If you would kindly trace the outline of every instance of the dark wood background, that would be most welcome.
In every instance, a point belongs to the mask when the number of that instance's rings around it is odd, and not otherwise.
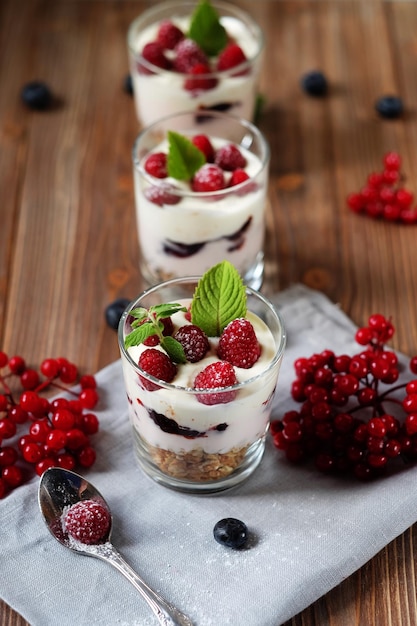
[[[134,297],[141,289],[138,260],[131,165],[131,146],[139,129],[131,98],[122,88],[128,69],[125,38],[129,22],[152,2],[125,0],[2,0],[0,4],[0,347],[10,354],[19,353],[34,365],[47,356],[65,356],[90,373],[119,358],[115,334],[106,326],[103,313],[106,305],[118,296]],[[260,124],[272,149],[266,292],[300,282],[323,292],[361,326],[374,311],[392,316],[397,330],[391,345],[408,354],[417,354],[417,227],[390,224],[354,215],[346,207],[346,196],[361,187],[369,171],[380,169],[383,154],[392,149],[401,152],[408,187],[417,194],[417,4],[412,1],[348,0],[235,0],[255,16],[266,32],[267,44],[261,89],[266,101]],[[289,622],[285,626],[414,626],[417,622],[415,566],[417,529],[413,526],[346,581]],[[42,113],[30,111],[20,102],[21,85],[36,78],[48,82],[58,99],[53,110]],[[331,84],[326,99],[308,98],[299,87],[300,76],[312,69],[323,69]],[[377,98],[388,93],[402,96],[406,113],[396,122],[380,119],[373,108]],[[0,602],[1,625],[23,626],[27,623],[5,604]]]

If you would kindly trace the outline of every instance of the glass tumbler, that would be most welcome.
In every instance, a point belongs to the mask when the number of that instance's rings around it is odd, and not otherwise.
[[[187,0],[183,2],[173,1],[160,3],[145,11],[132,22],[128,30],[127,41],[135,104],[138,118],[142,126],[147,126],[164,116],[183,111],[220,110],[252,121],[255,112],[262,53],[264,46],[264,37],[261,29],[249,14],[234,5],[215,1],[211,3],[227,33],[243,50],[245,59],[238,65],[227,69],[218,70],[218,56],[207,55],[204,65],[208,68],[201,74],[201,61],[198,75],[186,66],[179,70],[174,61],[175,49],[163,49],[162,62],[156,58],[151,62],[143,57],[144,45],[157,41],[157,34],[160,24],[168,20],[177,26],[187,36],[191,17],[198,3]]]
[[[142,470],[157,483],[184,492],[199,494],[220,492],[240,484],[253,473],[261,461],[265,447],[265,440],[269,425],[271,409],[286,341],[283,322],[273,305],[260,293],[247,287],[247,317],[252,323],[262,348],[258,361],[249,369],[235,368],[238,383],[232,386],[213,389],[194,389],[192,382],[197,374],[216,359],[217,338],[210,338],[211,350],[201,361],[178,366],[178,373],[172,383],[163,382],[149,374],[138,365],[140,353],[147,348],[143,344],[125,349],[125,338],[132,329],[130,312],[137,307],[148,308],[153,305],[170,302],[179,302],[187,306],[190,302],[198,281],[198,277],[186,277],[165,282],[146,290],[127,307],[120,321],[118,335],[135,455]],[[184,323],[185,313],[177,313],[172,318],[175,327]]]
[[[151,285],[173,278],[192,274],[201,275],[213,265],[226,259],[236,267],[246,284],[258,290],[262,283],[264,270],[264,256],[263,252],[268,194],[269,146],[263,134],[251,122],[221,113],[207,112],[203,114],[183,113],[166,117],[147,128],[138,135],[133,148],[133,168],[137,224],[140,254],[141,272],[146,284]],[[239,150],[245,162],[243,167],[244,179],[233,182],[238,172],[228,170],[223,172],[224,188],[212,191],[194,191],[193,181],[186,182],[172,178],[168,173],[163,177],[155,177],[146,170],[146,161],[151,153],[168,153],[168,132],[174,128],[181,128],[177,132],[191,140],[198,135],[207,137],[214,148],[215,156],[210,160],[216,159],[222,147],[233,145]]]

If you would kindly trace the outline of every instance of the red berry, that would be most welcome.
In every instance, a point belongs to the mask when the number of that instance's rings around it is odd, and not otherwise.
[[[192,184],[192,190],[196,192],[212,192],[222,190],[225,186],[225,181],[222,169],[218,166],[214,164],[209,164],[207,163],[200,168],[193,177]]]
[[[91,435],[97,433],[99,429],[99,421],[96,415],[92,413],[87,413],[82,416],[81,428],[87,435]]]
[[[8,417],[4,417],[4,418],[0,420],[0,441],[3,439],[7,439],[13,437],[16,433],[16,423]]]
[[[144,164],[144,168],[147,173],[154,177],[162,179],[168,177],[167,164],[167,157],[166,153],[160,152],[156,152],[150,154],[146,159]]]
[[[18,458],[18,454],[16,450],[11,446],[0,447],[0,466],[3,467],[15,464]]]
[[[229,185],[230,187],[235,186],[243,182],[244,182],[250,178],[246,171],[240,168],[236,168],[232,173],[231,177],[229,181]]]
[[[214,149],[209,139],[206,135],[202,134],[197,134],[199,135],[194,135],[191,139],[192,143],[205,155],[206,161],[210,163],[214,162],[214,158],[215,154]]]
[[[52,424],[54,428],[61,429],[66,431],[72,429],[75,423],[75,417],[72,411],[64,408],[58,408],[53,412],[51,419]]]
[[[35,471],[38,476],[42,476],[42,475],[45,471],[51,467],[55,467],[56,463],[55,459],[49,456],[42,459],[37,463],[35,465]]]
[[[96,390],[91,388],[86,388],[88,389],[83,389],[79,395],[79,401],[83,408],[89,409],[93,409],[97,403],[99,398],[98,394]]]
[[[188,91],[205,91],[216,88],[219,79],[211,75],[210,67],[204,63],[197,63],[188,71],[188,78],[184,82],[184,89]]]
[[[95,376],[89,375],[83,375],[80,379],[80,384],[83,389],[91,388],[94,389],[98,386],[94,377]]]
[[[27,368],[20,377],[21,384],[24,389],[31,390],[35,389],[40,383],[40,378],[38,373],[36,370]]]
[[[246,159],[243,155],[239,149],[235,144],[230,143],[223,146],[217,150],[215,157],[215,163],[224,170],[229,171],[233,171],[237,169],[242,169],[247,165]]]
[[[9,465],[11,466],[4,467],[2,471],[2,478],[9,487],[15,488],[22,484],[24,478],[23,473],[21,468],[15,465]]]
[[[180,327],[173,337],[181,344],[184,350],[187,361],[194,363],[200,361],[206,354],[210,347],[209,341],[204,331],[197,326],[190,324]]]
[[[76,366],[69,362],[65,362],[61,367],[59,376],[60,376],[61,381],[67,384],[71,384],[75,382],[77,378],[78,374],[78,370]]]
[[[47,434],[45,442],[48,449],[51,450],[58,451],[64,448],[66,444],[67,440],[67,433],[59,429],[55,429]]]
[[[90,467],[95,463],[96,457],[96,452],[92,446],[85,446],[78,452],[77,457],[78,462],[81,466],[86,468]]]
[[[391,151],[385,154],[383,158],[383,164],[385,168],[385,169],[390,170],[398,171],[400,169],[401,165],[401,159],[400,155],[396,152]]]
[[[8,362],[8,357],[6,353],[2,351],[0,351],[0,368],[2,368],[6,366]]]
[[[56,465],[65,469],[71,470],[74,469],[76,464],[75,459],[73,455],[67,452],[63,452],[65,453],[59,454],[56,458]]]
[[[26,364],[23,358],[19,356],[14,356],[9,359],[8,365],[11,372],[18,375],[22,374],[26,368]]]
[[[44,443],[48,434],[52,429],[52,427],[47,419],[38,419],[32,423],[29,429],[29,432],[33,440],[37,442]]]
[[[228,362],[237,367],[248,369],[252,367],[260,357],[261,352],[261,348],[256,336],[253,326],[249,320],[242,318],[238,318],[229,323],[222,333],[218,345],[218,354],[219,358]]]
[[[169,383],[173,380],[177,372],[176,366],[169,358],[167,354],[155,348],[147,348],[140,356],[138,365],[141,369],[152,376],[162,381]],[[142,375],[140,378],[144,388],[150,391],[154,391],[160,388],[160,386],[144,377]]]
[[[88,444],[88,438],[86,434],[82,430],[78,428],[74,428],[66,432],[67,437],[66,448],[71,451],[76,451],[80,449]]]
[[[164,51],[161,45],[157,42],[148,42],[144,47],[142,51],[142,56],[144,60],[148,62],[148,63],[161,69],[167,70],[171,69],[171,63],[169,59],[165,56]],[[139,71],[146,74],[153,73],[152,69],[140,62]]]
[[[245,62],[247,59],[241,47],[234,43],[230,43],[220,54],[217,63],[217,69],[220,71],[228,70],[237,66]]]
[[[174,60],[174,69],[181,73],[188,74],[195,65],[200,64],[208,65],[208,60],[205,54],[195,41],[185,38],[180,41],[175,47],[174,51],[176,56]]]
[[[209,365],[197,375],[194,381],[194,388],[201,390],[206,390],[219,389],[237,384],[237,378],[233,367],[230,363],[222,361],[218,361]],[[232,391],[211,393],[205,394],[197,394],[197,400],[201,403],[208,405],[212,405],[232,402],[235,398],[238,391]]]
[[[28,443],[24,446],[22,451],[22,455],[25,461],[29,463],[35,464],[39,462],[43,457],[43,453],[40,444],[33,441],[33,442]]]
[[[169,20],[165,20],[160,23],[157,35],[157,41],[160,45],[163,48],[171,50],[175,48],[175,47],[184,37],[183,31]]]
[[[178,203],[181,199],[179,195],[175,193],[176,189],[172,184],[168,183],[163,183],[157,186],[152,186],[148,187],[145,191],[145,197],[151,202],[159,206],[170,205],[174,205]]]
[[[50,358],[46,359],[41,363],[40,370],[43,375],[50,379],[54,378],[59,374],[60,368],[58,361],[55,359]]]
[[[111,517],[109,511],[100,501],[94,500],[85,500],[78,502],[71,506],[65,515],[63,522],[64,529],[72,538],[85,544],[92,545],[101,542],[107,536],[111,523]]]

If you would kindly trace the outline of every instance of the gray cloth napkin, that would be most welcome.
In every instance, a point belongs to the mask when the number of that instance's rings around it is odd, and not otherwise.
[[[98,372],[97,379],[102,392],[99,413],[101,432],[94,437],[98,458],[95,467],[85,473],[108,500],[114,516],[113,542],[132,567],[142,574],[149,584],[193,619],[196,626],[277,626],[302,610],[364,564],[384,546],[415,522],[417,508],[416,467],[371,484],[351,483],[321,475],[316,470],[289,466],[269,440],[263,462],[248,482],[233,491],[215,496],[192,496],[174,492],[154,483],[136,465],[132,449],[120,361]],[[158,623],[135,589],[115,570],[104,562],[70,552],[52,538],[39,515],[37,499],[38,477],[0,501],[0,591],[1,597],[35,626],[152,626]],[[353,354],[358,347],[353,338],[355,327],[347,317],[321,294],[297,285],[273,298],[286,323],[288,340],[275,400],[275,414],[280,417],[284,410],[298,407],[290,398],[290,385],[294,378],[293,361],[300,356],[306,356],[330,347],[336,352]],[[252,536],[249,548],[238,552],[219,545],[213,538],[213,527],[218,520],[228,516],[239,518],[247,524]]]

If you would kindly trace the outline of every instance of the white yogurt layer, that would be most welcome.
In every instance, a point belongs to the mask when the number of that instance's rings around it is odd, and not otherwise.
[[[137,114],[144,127],[159,119],[173,113],[198,110],[220,105],[230,105],[226,112],[251,121],[253,117],[257,91],[257,86],[260,60],[258,54],[261,44],[241,21],[233,17],[224,16],[220,20],[227,32],[243,50],[248,60],[254,59],[251,69],[243,76],[232,76],[230,72],[225,72],[223,76],[218,74],[218,84],[212,89],[208,90],[191,92],[184,89],[184,75],[176,72],[163,70],[151,75],[139,73],[136,56],[131,54],[131,71]],[[156,39],[159,23],[150,26],[139,33],[131,44],[137,56],[139,56],[145,44]],[[173,16],[172,20],[184,33],[188,31],[190,20]]]
[[[249,445],[264,436],[270,415],[271,401],[278,377],[279,362],[268,368],[278,350],[272,333],[263,321],[253,313],[248,312],[247,318],[251,321],[262,349],[261,356],[251,369],[234,368],[238,382],[248,382],[238,390],[236,398],[227,404],[205,405],[198,401],[195,392],[190,391],[196,375],[211,363],[219,360],[216,354],[217,338],[209,338],[211,349],[201,361],[179,365],[177,376],[169,387],[151,391],[145,389],[141,386],[138,375],[125,357],[122,358],[125,382],[129,399],[129,409],[132,425],[142,439],[153,446],[177,453],[189,451],[200,447],[207,453],[225,453],[235,448],[239,448]],[[149,415],[149,409],[174,421],[181,427],[204,434],[196,438],[188,438],[183,435],[164,432]],[[142,344],[128,349],[133,362],[138,363],[140,355],[147,347]],[[188,323],[183,313],[178,313],[173,316],[174,330]],[[224,430],[215,430],[218,425],[228,425]]]
[[[245,170],[250,177],[251,190],[244,194],[238,186],[215,199],[206,198],[205,194],[190,193],[188,185],[188,193],[184,195],[179,203],[161,206],[149,201],[144,194],[151,185],[149,177],[145,178],[136,167],[134,174],[137,222],[142,259],[153,282],[190,274],[203,275],[211,266],[227,258],[243,277],[256,262],[259,254],[263,250],[267,184],[267,167],[263,165],[258,157],[243,147],[238,146],[247,163]],[[170,241],[188,246],[196,244],[202,244],[200,248],[182,257],[172,253],[174,247]],[[185,185],[179,181],[169,178],[155,181],[156,185],[168,183],[185,190]],[[216,149],[229,142],[221,139],[210,137],[211,142]],[[167,145],[164,141],[154,151],[167,151]]]

